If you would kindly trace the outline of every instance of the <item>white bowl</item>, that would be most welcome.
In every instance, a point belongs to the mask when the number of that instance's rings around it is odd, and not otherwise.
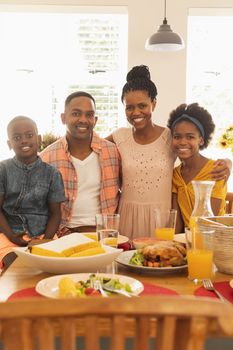
[[[95,272],[99,269],[109,264],[115,260],[115,259],[123,250],[104,245],[105,253],[97,255],[81,257],[56,257],[42,256],[30,253],[27,247],[14,247],[13,249],[16,254],[20,257],[24,264],[30,266],[35,267],[42,271],[59,274],[64,273],[89,272]],[[49,249],[56,252],[60,252],[63,250],[72,246],[94,241],[86,237],[80,233],[74,233],[55,240],[37,245],[37,246],[45,249]]]
[[[63,274],[64,273],[89,272],[95,272],[99,269],[109,264],[115,260],[115,258],[124,250],[110,247],[111,246],[104,246],[106,253],[101,254],[92,256],[73,258],[69,257],[51,257],[43,256],[32,254],[27,251],[27,247],[15,247],[14,251],[21,259],[26,265],[38,268],[38,269],[46,272]]]

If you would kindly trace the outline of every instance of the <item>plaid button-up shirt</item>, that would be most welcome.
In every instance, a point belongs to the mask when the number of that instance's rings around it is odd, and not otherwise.
[[[120,180],[119,179],[120,157],[115,144],[101,138],[93,131],[93,135],[91,145],[92,150],[98,154],[101,171],[100,205],[102,213],[115,213],[118,205]],[[68,144],[65,136],[48,146],[45,150],[41,152],[40,156],[42,160],[56,167],[61,172],[64,183],[66,200],[62,205],[62,225],[67,226],[71,216],[73,204],[78,194],[78,174],[77,174],[71,159],[71,155],[68,149]]]

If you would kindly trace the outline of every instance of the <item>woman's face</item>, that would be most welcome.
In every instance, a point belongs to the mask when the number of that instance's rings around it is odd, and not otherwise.
[[[172,147],[174,151],[181,160],[184,160],[189,158],[198,153],[199,153],[199,147],[204,144],[204,140],[203,139],[200,135],[200,133],[198,129],[192,122],[186,121],[179,121],[175,126],[172,133]]]
[[[142,129],[146,127],[147,126],[152,124],[152,113],[155,109],[156,101],[152,102],[150,97],[148,95],[147,91],[141,90],[137,90],[135,91],[131,91],[125,94],[123,102],[125,107],[125,112],[128,122],[137,129]]]

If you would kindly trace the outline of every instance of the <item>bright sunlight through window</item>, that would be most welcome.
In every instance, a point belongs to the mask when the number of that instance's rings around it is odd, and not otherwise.
[[[96,130],[102,137],[108,134],[115,128],[124,125],[125,121],[120,99],[121,91],[125,79],[127,67],[127,13],[124,7],[56,7],[52,6],[44,7],[0,7],[0,77],[0,94],[1,98],[0,111],[1,126],[0,137],[0,160],[12,155],[7,148],[6,124],[14,117],[18,115],[27,115],[36,121],[41,135],[51,132],[57,135],[63,135],[65,131],[60,119],[60,114],[63,110],[64,102],[67,95],[76,90],[83,90],[93,94],[97,103],[97,114],[99,118]]]
[[[226,128],[233,124],[233,64],[233,53],[229,35],[233,32],[233,10],[229,9],[206,9],[190,9],[188,21],[188,37],[187,60],[187,99],[188,103],[197,102],[208,110],[212,115],[216,126],[213,140],[210,146],[204,152],[208,158],[228,158],[232,159],[232,154],[230,149],[222,149],[219,144],[221,136]],[[228,183],[229,190],[233,190],[233,181],[232,176]]]

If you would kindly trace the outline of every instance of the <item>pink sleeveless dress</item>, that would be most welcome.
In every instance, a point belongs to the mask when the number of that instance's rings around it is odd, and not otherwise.
[[[170,130],[166,128],[162,133],[158,139],[151,143],[146,145],[142,145],[135,142],[131,128],[120,128],[113,133],[113,137],[121,156],[122,162],[122,192],[119,206],[120,220],[120,233],[129,237],[130,239],[145,236],[154,236],[155,221],[154,214],[155,207],[171,208],[171,195],[172,177],[175,158],[171,149],[171,135]]]

